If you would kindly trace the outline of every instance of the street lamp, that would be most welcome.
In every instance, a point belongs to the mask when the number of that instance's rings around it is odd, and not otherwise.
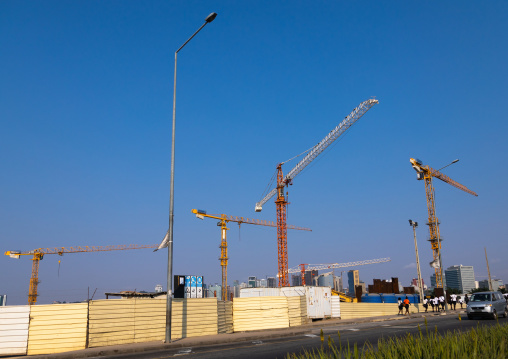
[[[168,257],[167,280],[167,296],[166,319],[166,325],[165,342],[168,343],[171,341],[171,320],[172,298],[172,293],[173,249],[173,234],[174,200],[174,174],[175,152],[175,130],[176,108],[176,90],[177,68],[177,54],[203,27],[214,20],[217,15],[216,13],[212,13],[207,16],[204,23],[175,53],[174,84],[173,109],[172,132],[171,168],[170,183],[170,201],[169,218],[168,241]]]
[[[419,261],[419,257],[417,244],[416,231],[417,226],[418,228],[418,223],[413,221],[409,218],[409,225],[413,227],[414,239],[416,258],[417,272],[418,280],[418,284],[420,295],[420,299],[422,304],[423,303],[424,295],[423,287],[423,283],[421,275],[421,270]]]

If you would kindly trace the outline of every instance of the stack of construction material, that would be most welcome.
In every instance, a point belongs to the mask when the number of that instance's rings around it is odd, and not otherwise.
[[[389,304],[381,303],[346,303],[342,302],[340,305],[340,313],[341,319],[352,319],[366,317],[370,317],[391,315],[395,315],[398,311],[398,307],[397,303],[387,303]],[[409,309],[410,313],[418,313],[418,307],[411,305]]]
[[[28,347],[28,355],[45,354],[50,354],[85,349],[86,345],[87,321],[88,307],[88,303],[77,303],[73,304],[59,304],[31,306]]]
[[[305,296],[296,296],[294,297],[287,297],[288,307],[289,322],[290,326],[297,326],[301,325],[306,324],[307,320],[307,305]]]
[[[27,355],[27,348],[29,325],[29,314],[30,310],[29,306],[12,306],[10,307],[0,306],[0,356],[13,355]]]
[[[174,299],[172,306],[172,320],[171,339],[210,335],[214,335],[218,333],[218,306],[216,298],[189,298],[187,299]]]
[[[218,301],[218,334],[227,333],[233,333],[233,306],[232,302],[228,301]]]
[[[234,332],[280,328],[285,328],[289,327],[288,303],[286,297],[262,297],[240,298],[235,298],[233,305],[233,316]]]

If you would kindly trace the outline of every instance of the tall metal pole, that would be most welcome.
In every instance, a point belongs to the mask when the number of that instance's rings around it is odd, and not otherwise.
[[[171,161],[170,188],[169,226],[168,233],[168,256],[167,279],[167,292],[166,321],[165,342],[168,343],[171,341],[171,327],[172,305],[172,287],[173,265],[173,240],[174,206],[174,186],[175,152],[175,139],[176,117],[176,90],[177,68],[177,54],[205,25],[213,21],[217,15],[216,13],[212,13],[204,20],[206,21],[175,53],[174,82],[173,105],[172,132]]]
[[[423,302],[424,296],[423,283],[421,275],[421,269],[419,259],[419,255],[418,251],[416,233],[416,229],[418,225],[418,223],[411,220],[409,220],[410,225],[413,227],[414,238],[415,250],[416,258],[417,272],[418,280],[418,284],[420,295],[420,300],[422,304]]]
[[[493,287],[491,278],[490,269],[489,265],[488,260],[486,249],[486,247],[484,247],[486,260],[487,267],[488,273],[489,289],[491,291],[493,291]]]

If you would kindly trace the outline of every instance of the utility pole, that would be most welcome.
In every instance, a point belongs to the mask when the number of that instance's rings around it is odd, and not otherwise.
[[[421,275],[421,270],[419,260],[419,256],[417,244],[416,231],[417,226],[418,228],[418,223],[413,221],[410,218],[409,223],[413,228],[414,238],[415,250],[416,258],[417,272],[418,280],[418,284],[420,295],[420,300],[422,304],[423,302],[424,296],[423,283]]]
[[[488,273],[489,290],[492,291],[493,291],[493,289],[491,277],[489,265],[487,256],[486,247],[484,247],[486,260],[487,267]]]

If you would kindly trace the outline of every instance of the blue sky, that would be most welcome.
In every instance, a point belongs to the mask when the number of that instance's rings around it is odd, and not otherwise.
[[[504,256],[508,170],[503,161],[508,153],[506,108],[508,70],[506,41],[508,4],[504,1],[387,2],[361,1],[45,1],[1,1],[0,6],[0,166],[0,241],[2,251],[81,245],[154,244],[161,241],[168,227],[171,128],[174,53],[211,12],[219,13],[178,55],[174,273],[204,275],[206,284],[220,283],[220,231],[213,220],[197,220],[190,209],[275,221],[275,205],[270,201],[259,214],[253,209],[278,164],[315,145],[361,102],[374,96],[380,101],[332,148],[295,179],[289,193],[288,224],[312,228],[313,232],[289,231],[289,264],[344,262],[391,256],[391,263],[359,267],[361,279],[368,284],[375,278],[398,277],[405,286],[416,275],[413,239],[409,218],[421,223],[417,231],[424,280],[429,283],[431,252],[428,236],[424,182],[418,181],[408,159],[415,156],[436,169],[459,157],[460,161],[443,172],[479,194],[476,198],[436,179],[436,209],[441,225],[444,265],[473,265],[478,279],[486,279],[484,245],[488,250],[491,273],[506,282],[508,271]],[[40,266],[39,302],[83,300],[97,288],[96,298],[104,298],[104,292],[123,290],[153,290],[156,284],[166,284],[167,251],[135,250],[45,257]],[[277,274],[276,229],[258,226],[231,224],[229,233],[229,281]],[[0,256],[0,294],[7,294],[10,304],[25,304],[32,264],[28,257],[16,260]],[[283,167],[285,174],[296,164],[295,160]]]

